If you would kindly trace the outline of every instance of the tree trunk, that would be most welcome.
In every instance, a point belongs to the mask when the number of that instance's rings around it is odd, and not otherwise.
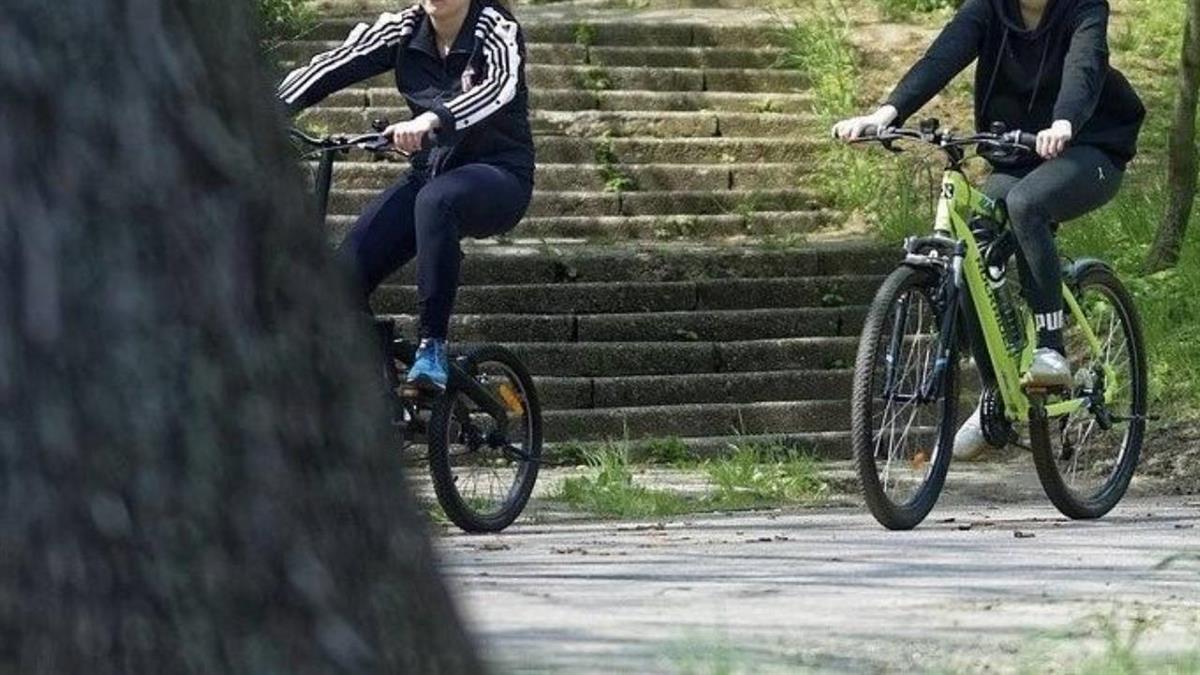
[[[476,673],[480,669],[437,572],[422,520],[406,488],[373,373],[369,328],[355,316],[320,223],[313,217],[249,29],[252,9],[242,0],[6,0],[0,27],[0,267],[0,673]]]
[[[1168,149],[1167,201],[1165,213],[1148,256],[1147,267],[1153,272],[1174,266],[1178,261],[1192,210],[1197,186],[1197,161],[1195,124],[1198,94],[1200,87],[1200,0],[1187,0],[1187,10],[1178,80],[1178,89]]]

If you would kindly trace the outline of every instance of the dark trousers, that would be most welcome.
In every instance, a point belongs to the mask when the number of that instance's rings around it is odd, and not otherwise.
[[[415,257],[417,261],[417,280],[421,337],[445,339],[457,291],[462,255],[460,240],[466,237],[483,238],[509,232],[521,220],[530,202],[533,187],[529,182],[504,169],[486,164],[470,164],[453,169],[428,180],[414,172],[383,193],[368,206],[338,251],[352,266],[363,293],[364,302],[381,282]]]
[[[986,182],[983,189],[988,196],[1006,203],[1011,227],[1020,245],[1020,253],[1017,257],[1021,282],[1037,323],[1040,338],[1049,336],[1052,342],[1058,342],[1063,321],[1062,275],[1052,226],[1081,216],[1102,206],[1115,197],[1123,179],[1123,172],[1117,168],[1104,152],[1088,146],[1071,146],[1060,157],[1045,162],[1034,168],[1018,170],[997,169]],[[1039,345],[1061,349],[1060,343]]]

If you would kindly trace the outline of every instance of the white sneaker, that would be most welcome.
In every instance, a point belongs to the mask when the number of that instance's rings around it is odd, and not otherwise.
[[[1056,350],[1047,348],[1040,348],[1035,351],[1031,365],[1022,383],[1027,387],[1040,388],[1055,388],[1070,389],[1074,383],[1070,365],[1066,358]]]
[[[970,417],[965,421],[955,436],[953,448],[953,457],[957,460],[972,460],[978,458],[987,450],[993,447],[984,436],[981,424],[981,407],[977,407]]]

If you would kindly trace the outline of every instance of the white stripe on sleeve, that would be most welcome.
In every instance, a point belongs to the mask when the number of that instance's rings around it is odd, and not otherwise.
[[[521,60],[517,38],[519,28],[516,23],[507,19],[495,9],[489,7],[483,10],[480,22],[482,30],[477,30],[476,35],[483,38],[487,72],[483,82],[471,90],[447,102],[446,107],[456,119],[456,130],[465,129],[483,120],[515,98],[518,85]]]

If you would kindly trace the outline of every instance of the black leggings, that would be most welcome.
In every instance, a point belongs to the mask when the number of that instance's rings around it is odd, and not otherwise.
[[[339,252],[352,265],[363,294],[364,303],[377,286],[400,267],[416,257],[421,337],[445,339],[458,287],[461,258],[460,240],[465,237],[483,238],[504,233],[514,228],[522,218],[530,202],[532,191],[531,183],[502,168],[487,164],[477,163],[458,167],[429,180],[413,173],[383,193],[365,210],[341,245]]]
[[[1102,150],[1086,146],[1071,146],[1059,157],[1029,169],[1015,170],[998,168],[985,183],[983,190],[989,197],[1006,202],[1011,226],[1020,245],[1018,260],[1021,282],[1038,326],[1039,346],[1063,350],[1061,334],[1063,323],[1062,274],[1052,225],[1077,218],[1104,205],[1116,196],[1124,175]]]

